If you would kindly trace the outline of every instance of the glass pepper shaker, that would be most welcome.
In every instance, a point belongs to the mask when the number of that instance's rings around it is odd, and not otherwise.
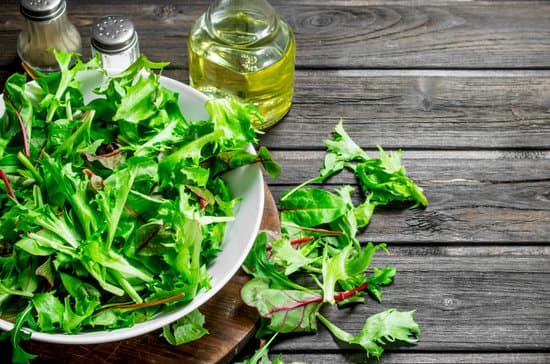
[[[138,37],[133,24],[128,18],[121,16],[115,16],[111,15],[100,19],[92,26],[92,37],[91,42],[92,50],[92,54],[99,54],[104,69],[110,74],[114,74],[119,73],[127,68],[138,59],[140,53],[139,46]]]
[[[198,18],[190,30],[188,41],[190,83],[192,87],[204,92],[216,95],[230,95],[257,106],[264,120],[262,124],[254,126],[258,129],[267,129],[279,121],[290,110],[293,93],[295,54],[295,41],[291,27],[276,13],[267,0],[215,0],[203,15]]]
[[[20,10],[24,18],[22,30],[18,36],[17,47],[17,51],[21,60],[38,70],[44,72],[51,72],[59,70],[58,65],[54,55],[50,49],[52,48],[59,51],[72,52],[81,52],[81,38],[79,33],[73,24],[69,21],[66,10],[66,0],[21,0],[20,5]]]

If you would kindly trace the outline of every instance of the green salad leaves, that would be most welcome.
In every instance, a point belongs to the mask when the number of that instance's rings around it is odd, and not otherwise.
[[[233,219],[233,209],[237,203],[222,176],[224,172],[250,163],[263,163],[274,176],[280,170],[264,147],[256,155],[248,152],[248,146],[256,141],[252,121],[259,117],[255,109],[230,99],[209,99],[206,103],[209,119],[190,123],[183,115],[178,102],[178,94],[160,84],[160,73],[167,64],[151,62],[143,56],[120,75],[109,77],[100,73],[97,58],[84,63],[75,54],[55,53],[61,70],[51,74],[33,73],[35,83],[28,83],[26,75],[14,74],[7,80],[3,94],[5,109],[0,125],[0,315],[17,322],[11,334],[14,351],[13,362],[27,362],[31,357],[18,347],[19,340],[28,336],[21,328],[23,324],[29,328],[44,332],[78,333],[84,330],[98,330],[128,327],[151,317],[167,306],[181,305],[192,300],[199,291],[210,289],[210,279],[206,271],[220,250],[226,223]],[[166,329],[163,336],[177,345],[190,336],[202,336],[200,313],[196,313],[172,331]],[[88,101],[82,91],[82,74],[95,71],[104,80],[94,91],[96,97]]]
[[[422,191],[407,175],[401,161],[401,151],[387,153],[379,146],[379,158],[371,158],[349,137],[340,121],[335,128],[333,138],[325,141],[327,151],[324,163],[319,175],[280,195],[279,202],[282,235],[270,239],[265,231],[259,235],[251,252],[245,261],[244,268],[253,277],[242,289],[241,294],[245,303],[257,309],[262,319],[262,325],[257,335],[261,338],[272,335],[271,339],[244,363],[271,363],[268,356],[268,346],[279,333],[316,332],[320,322],[331,332],[336,339],[364,350],[367,356],[379,358],[384,350],[384,345],[391,342],[415,343],[420,335],[420,328],[414,320],[414,311],[402,312],[395,309],[390,309],[368,317],[359,333],[354,335],[339,328],[319,312],[324,305],[336,304],[340,306],[353,303],[364,303],[368,294],[377,301],[381,301],[383,287],[391,284],[396,274],[396,268],[389,266],[380,268],[371,266],[372,258],[378,250],[387,251],[386,244],[360,243],[356,236],[367,227],[376,208],[394,202],[408,202],[412,207],[427,206],[427,200]],[[333,191],[320,187],[307,187],[313,183],[323,183],[331,176],[344,170],[349,169],[356,177],[361,190],[362,201],[354,204],[353,187],[343,186]],[[280,355],[272,363],[283,363]]]
[[[165,307],[175,308],[192,300],[199,291],[210,289],[210,278],[206,271],[218,255],[226,226],[237,203],[222,176],[226,172],[248,164],[261,163],[267,173],[276,178],[281,169],[265,147],[251,154],[247,146],[257,142],[253,122],[261,117],[254,107],[229,99],[210,99],[206,102],[207,120],[192,122],[186,120],[179,106],[178,94],[160,85],[160,73],[167,63],[155,63],[142,56],[124,72],[110,78],[100,72],[97,58],[83,63],[76,54],[55,53],[61,71],[50,74],[31,72],[35,82],[29,84],[26,75],[14,74],[6,82],[3,95],[5,112],[0,121],[0,316],[16,322],[12,331],[0,333],[0,339],[11,339],[14,363],[27,363],[35,357],[21,349],[20,342],[29,338],[28,328],[44,332],[73,334],[88,330],[105,330],[128,327],[152,317]],[[261,231],[242,268],[253,277],[240,291],[245,303],[256,308],[263,319],[257,337],[271,337],[246,363],[283,363],[280,356],[271,362],[267,351],[278,334],[317,331],[321,323],[339,340],[365,351],[367,356],[379,358],[388,342],[415,343],[421,332],[412,312],[389,309],[366,318],[363,328],[355,335],[342,330],[320,313],[323,306],[365,303],[367,296],[381,302],[383,288],[394,281],[396,267],[370,265],[377,251],[388,252],[386,244],[361,243],[357,236],[367,227],[377,208],[396,202],[418,207],[428,205],[422,190],[406,174],[399,151],[386,153],[380,146],[377,158],[372,158],[349,137],[341,121],[335,126],[333,138],[325,141],[327,152],[319,175],[279,195],[281,234],[274,238]],[[202,313],[196,311],[164,328],[162,334],[171,345],[180,345],[207,335]],[[360,191],[344,185],[332,191],[319,185],[346,169],[356,176]],[[95,98],[82,93],[82,75],[89,71],[103,75],[103,82],[93,90]]]

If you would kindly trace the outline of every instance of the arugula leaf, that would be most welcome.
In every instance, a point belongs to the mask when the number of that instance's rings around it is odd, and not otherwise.
[[[420,329],[418,325],[414,320],[414,311],[404,312],[398,311],[394,309],[390,309],[368,317],[360,332],[354,336],[340,329],[329,321],[318,312],[317,317],[331,332],[338,339],[347,343],[360,345],[366,352],[367,356],[373,356],[379,359],[384,350],[382,345],[393,341],[403,342],[411,344],[417,342],[420,335]]]
[[[411,201],[416,202],[415,206],[426,206],[428,202],[421,189],[411,179],[407,177],[405,169],[401,164],[401,150],[387,155],[381,147],[379,147],[380,159],[366,161],[357,165],[354,169],[364,190],[370,192],[370,199],[377,205],[385,205],[393,201]]]
[[[37,355],[31,354],[25,351],[20,344],[21,340],[29,340],[31,336],[29,332],[23,329],[24,326],[33,327],[35,326],[31,315],[33,307],[32,303],[30,301],[24,310],[20,311],[17,316],[14,326],[12,330],[0,333],[0,342],[9,338],[11,342],[13,350],[12,357],[12,363],[17,364],[30,364],[30,361],[38,357]]]
[[[328,151],[334,153],[336,156],[336,160],[349,162],[354,161],[366,161],[370,159],[364,150],[355,143],[344,129],[343,124],[343,119],[340,119],[334,130],[334,136],[333,140],[324,140]]]

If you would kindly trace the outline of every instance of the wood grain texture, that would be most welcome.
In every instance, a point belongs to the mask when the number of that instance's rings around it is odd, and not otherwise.
[[[338,120],[343,119],[346,131],[361,146],[371,148],[378,144],[387,148],[420,149],[447,149],[535,148],[548,149],[550,145],[550,72],[519,72],[513,76],[504,72],[491,73],[466,71],[424,71],[310,71],[296,73],[294,105],[283,121],[276,125],[262,139],[263,144],[273,149],[324,149],[323,140],[329,137]]]
[[[367,360],[363,354],[355,352],[345,352],[340,354],[321,354],[316,357],[316,364],[350,363],[391,364],[484,364],[492,363],[493,364],[546,364],[550,362],[550,354],[546,353],[512,353],[508,352],[492,353],[447,353],[443,355],[435,353],[397,353],[393,352],[385,353],[380,361],[373,359]],[[282,358],[287,362],[307,362],[310,357],[306,354],[285,353]]]
[[[455,151],[405,151],[403,161],[409,176],[423,188],[429,202],[427,209],[387,208],[378,209],[366,231],[359,236],[362,241],[370,241],[396,243],[434,243],[473,244],[486,242],[512,244],[546,243],[550,234],[550,158],[549,152]],[[324,152],[296,151],[273,152],[274,158],[281,164],[282,172],[279,178],[268,181],[276,199],[281,192],[317,175],[324,159]],[[344,172],[328,180],[324,187],[331,190],[345,184],[356,187],[355,202],[359,203],[362,198],[357,182],[351,173]],[[374,158],[377,153],[369,151]]]
[[[340,118],[353,139],[374,157],[377,143],[388,149],[404,148],[404,163],[409,175],[423,188],[430,202],[428,208],[411,210],[397,206],[377,210],[369,227],[360,236],[360,241],[388,242],[391,256],[376,255],[374,265],[395,265],[398,271],[395,283],[385,289],[382,304],[373,302],[341,309],[327,308],[322,313],[345,330],[356,333],[368,315],[392,306],[404,310],[414,309],[423,334],[418,345],[388,349],[379,363],[550,363],[550,79],[550,1],[373,0],[269,0],[294,28],[297,44],[294,105],[285,119],[260,138],[260,144],[268,147],[283,167],[280,178],[267,180],[275,199],[286,189],[318,174],[324,155],[324,142]],[[210,0],[121,0],[113,4],[111,0],[69,1],[69,15],[80,30],[84,41],[83,57],[89,57],[87,43],[91,21],[109,13],[127,14],[137,25],[142,51],[154,60],[172,62],[164,74],[187,84],[187,34],[193,22],[207,7]],[[272,359],[281,352],[284,362],[301,361],[308,363],[378,363],[352,347],[337,343],[323,327],[317,335],[281,335],[272,350]],[[184,362],[182,348],[167,347],[153,334],[124,343],[111,345],[95,353],[93,346],[80,347],[66,362],[90,358],[90,362]],[[0,15],[0,82],[19,67],[14,42],[20,27],[19,0],[5,0]],[[346,183],[358,187],[352,175],[344,173],[327,181],[329,190]],[[255,348],[253,344],[239,354],[239,360],[248,357]],[[187,358],[198,357],[201,349],[190,346]],[[50,362],[63,361],[63,357],[50,356]],[[224,316],[226,303],[215,312]],[[360,193],[354,193],[355,203],[361,199]],[[217,345],[206,350],[217,351]]]
[[[406,248],[405,253],[390,244],[391,256],[377,255],[373,261],[374,266],[392,265],[398,269],[394,284],[384,289],[382,305],[370,300],[366,303],[339,309],[330,307],[321,312],[337,325],[352,333],[357,333],[368,316],[388,308],[396,308],[402,310],[416,310],[415,317],[422,330],[422,337],[417,345],[390,349],[396,352],[469,352],[480,351],[491,352],[520,351],[543,352],[547,350],[550,339],[550,304],[547,299],[550,292],[550,261],[548,255],[530,256],[509,256],[505,254],[495,256],[447,255],[444,247],[435,254],[417,254]],[[289,352],[323,352],[354,349],[349,346],[335,342],[329,332],[322,327],[317,334],[277,338],[274,349]],[[419,249],[424,253],[430,250]]]
[[[550,60],[547,55],[550,50],[550,4],[545,2],[518,1],[500,2],[413,2],[392,2],[345,1],[326,4],[322,1],[298,3],[287,1],[272,1],[275,8],[291,25],[296,35],[297,47],[296,63],[298,68],[527,68],[549,68]],[[187,67],[186,39],[193,22],[208,7],[208,1],[125,1],[112,2],[103,0],[91,2],[69,2],[68,13],[81,32],[85,55],[89,54],[90,25],[94,20],[108,14],[125,14],[137,24],[142,51],[156,60],[169,61],[176,67]],[[0,17],[0,43],[13,45],[22,22],[17,2],[10,0],[3,7]],[[0,65],[13,65],[17,58],[14,48],[6,48],[0,55]]]

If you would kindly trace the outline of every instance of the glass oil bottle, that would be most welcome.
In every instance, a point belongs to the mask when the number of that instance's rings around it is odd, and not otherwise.
[[[255,125],[256,129],[265,130],[272,126],[284,117],[291,107],[294,81],[295,49],[295,39],[291,28],[274,10],[266,0],[215,0],[203,15],[197,19],[190,32],[188,40],[190,82],[191,86],[207,94],[228,95],[257,106],[264,120],[261,124]]]

